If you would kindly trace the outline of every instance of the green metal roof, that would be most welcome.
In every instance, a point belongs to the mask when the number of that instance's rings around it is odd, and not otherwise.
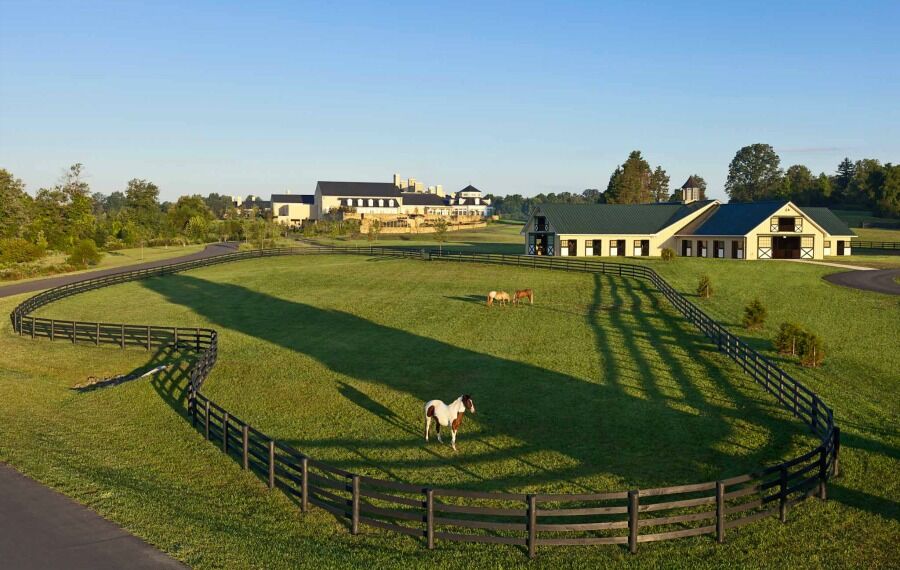
[[[623,204],[543,204],[535,208],[534,214],[546,216],[553,232],[560,234],[634,234],[647,235],[656,233],[713,202],[711,199],[687,204],[677,203]]]
[[[840,219],[828,207],[802,207],[801,210],[808,215],[820,226],[827,232],[832,235],[856,235],[850,228],[847,223]]]

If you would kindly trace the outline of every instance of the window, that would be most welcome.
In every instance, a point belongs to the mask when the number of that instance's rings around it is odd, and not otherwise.
[[[371,207],[375,204],[374,203],[373,199],[368,199],[368,206]]]
[[[831,241],[829,240],[825,240],[824,243],[824,248],[830,248],[831,246]]]
[[[537,216],[535,219],[535,231],[542,232],[547,230],[546,218],[542,216]]]
[[[591,241],[593,241],[593,255],[598,256],[602,255],[602,240],[596,239]]]
[[[814,247],[814,237],[812,236],[803,236],[801,239],[801,247],[807,248],[811,248]]]
[[[795,217],[778,217],[778,232],[795,232]]]

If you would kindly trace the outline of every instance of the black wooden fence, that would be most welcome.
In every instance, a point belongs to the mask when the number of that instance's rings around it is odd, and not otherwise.
[[[205,437],[239,460],[242,467],[260,474],[271,489],[276,487],[297,498],[303,512],[313,505],[348,520],[351,533],[357,534],[362,525],[422,538],[430,549],[439,540],[519,545],[533,557],[537,546],[619,544],[636,553],[638,543],[710,534],[722,543],[727,531],[776,514],[784,521],[791,506],[814,494],[825,500],[827,480],[838,474],[840,434],[831,409],[816,395],[686,299],[649,267],[576,258],[523,256],[398,248],[300,247],[241,252],[97,278],[47,290],[24,301],[9,316],[18,335],[71,342],[145,348],[174,347],[192,355],[188,407],[189,418]],[[441,489],[367,477],[325,464],[249,425],[205,396],[201,389],[217,358],[217,332],[212,329],[57,320],[30,316],[35,309],[71,295],[115,284],[229,262],[272,255],[352,254],[502,265],[561,271],[599,273],[648,280],[686,318],[820,439],[819,445],[797,457],[749,474],[694,484],[603,493],[559,494],[527,494]]]
[[[880,250],[885,250],[900,251],[900,242],[874,241],[858,240],[854,240],[850,242],[851,249]]]

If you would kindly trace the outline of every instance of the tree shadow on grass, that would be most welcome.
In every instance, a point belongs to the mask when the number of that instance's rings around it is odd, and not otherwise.
[[[323,365],[358,382],[372,383],[403,392],[423,402],[442,394],[469,392],[476,396],[479,433],[510,436],[517,444],[507,447],[487,446],[480,453],[452,455],[452,466],[467,475],[467,482],[457,486],[484,489],[534,488],[596,474],[609,474],[631,488],[697,481],[699,468],[725,476],[740,474],[783,453],[791,435],[801,431],[800,426],[726,386],[727,403],[702,397],[691,386],[693,378],[674,364],[677,359],[664,354],[662,359],[650,360],[647,353],[666,348],[660,340],[669,335],[692,339],[674,323],[679,318],[663,313],[638,318],[638,329],[616,310],[609,322],[595,326],[604,378],[592,382],[520,362],[484,354],[369,321],[352,314],[290,301],[232,284],[217,283],[182,274],[143,281],[144,286],[165,296],[170,302],[186,306],[215,324],[314,358]],[[421,448],[421,434],[403,430],[407,435],[388,441],[334,437],[300,441],[283,438],[300,448],[335,447],[348,450],[350,457],[332,462],[343,468],[390,472],[407,466],[427,477],[429,465],[447,466],[448,460],[432,453],[397,460],[374,452],[360,456],[359,449]],[[721,442],[735,426],[725,424],[735,403],[743,421],[759,425],[774,438],[759,450],[746,449],[737,454],[722,450]],[[346,398],[370,416],[391,418],[396,413],[357,390],[338,387]],[[595,287],[603,304],[610,295],[616,304],[624,304],[624,297],[638,295],[633,282],[611,279]],[[489,480],[474,476],[471,467],[499,460],[523,462],[517,473],[499,474]],[[687,407],[675,405],[657,384],[659,376],[668,369],[679,380]],[[528,454],[551,452],[570,458],[564,465],[550,469],[527,463]],[[736,368],[727,372],[720,363],[704,357],[702,364],[720,384],[730,384],[740,373]],[[169,384],[159,389],[173,403],[184,397]],[[253,307],[256,319],[243,318],[235,306]],[[421,373],[423,359],[434,363],[426,376]],[[219,351],[228,351],[227,339]],[[339,337],[322,331],[339,331]]]

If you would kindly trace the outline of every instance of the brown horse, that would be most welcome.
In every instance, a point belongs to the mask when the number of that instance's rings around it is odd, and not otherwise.
[[[524,299],[527,298],[532,305],[534,300],[534,295],[533,290],[529,288],[530,289],[516,290],[516,291],[513,297],[512,304],[518,304],[520,299]]]
[[[503,291],[490,291],[487,296],[487,306],[492,306],[495,300],[499,305],[510,303],[510,295]]]

